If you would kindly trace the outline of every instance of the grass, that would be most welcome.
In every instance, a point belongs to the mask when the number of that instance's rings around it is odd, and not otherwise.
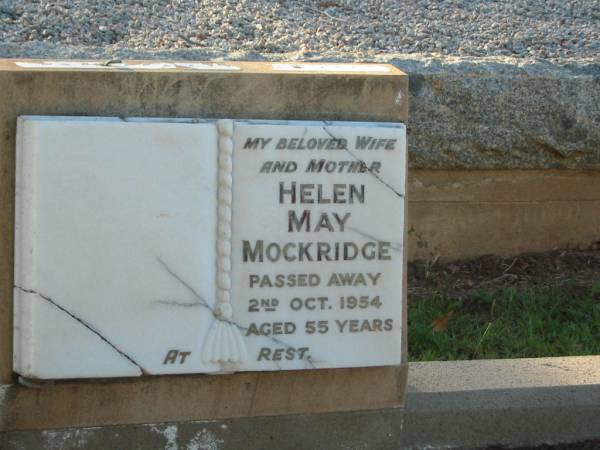
[[[409,360],[415,361],[509,358],[600,354],[600,279],[591,287],[583,288],[570,281],[560,286],[521,288],[503,288],[489,292],[484,290],[466,300],[450,298],[443,294],[431,294],[425,298],[410,299],[408,315]]]

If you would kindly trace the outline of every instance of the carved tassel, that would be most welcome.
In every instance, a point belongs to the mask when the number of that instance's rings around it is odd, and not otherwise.
[[[233,321],[233,313],[230,296],[231,284],[231,231],[232,209],[232,186],[233,120],[221,120],[217,122],[218,136],[218,207],[217,236],[217,271],[216,276],[217,296],[213,311],[216,320],[212,324],[205,341],[203,350],[202,359],[204,363],[239,363],[247,360],[247,353],[245,343],[238,327]]]

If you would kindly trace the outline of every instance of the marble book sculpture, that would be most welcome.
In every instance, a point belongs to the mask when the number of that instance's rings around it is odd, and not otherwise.
[[[24,377],[40,379],[115,377],[185,373],[218,373],[400,365],[402,350],[406,152],[405,125],[388,123],[23,116],[18,120],[16,190],[14,320],[14,370]]]

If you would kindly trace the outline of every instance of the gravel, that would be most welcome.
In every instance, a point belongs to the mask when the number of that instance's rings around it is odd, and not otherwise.
[[[360,58],[393,53],[412,53],[463,56],[505,56],[542,59],[583,58],[600,59],[600,0],[594,0],[474,0],[421,1],[381,0],[326,0],[314,1],[268,0],[249,1],[241,0],[76,0],[40,1],[0,0],[0,48],[18,45],[25,49],[43,45],[82,46],[99,47],[107,51],[132,50],[170,50],[187,49],[224,52],[254,52],[264,54],[296,53],[300,57],[349,55]]]

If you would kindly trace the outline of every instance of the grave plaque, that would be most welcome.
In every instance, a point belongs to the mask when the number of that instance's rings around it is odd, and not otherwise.
[[[404,125],[391,123],[92,118],[24,116],[19,121],[17,156],[14,359],[16,372],[29,378],[50,379],[131,376],[151,374],[294,370],[395,365],[401,364],[402,330],[404,195],[406,163]]]
[[[250,350],[247,366],[249,370],[263,370],[400,365],[402,309],[405,146],[404,125],[385,124],[312,122],[236,122],[234,134],[234,156],[233,285],[232,294],[236,301],[236,316],[251,328],[245,333]],[[277,339],[270,342],[261,337],[265,332]]]
[[[404,251],[406,146],[404,124],[408,118],[408,76],[391,65],[222,61],[50,61],[0,60],[0,268],[0,382],[6,384],[0,430],[47,429],[141,423],[153,423],[399,407],[404,403],[407,373]]]

